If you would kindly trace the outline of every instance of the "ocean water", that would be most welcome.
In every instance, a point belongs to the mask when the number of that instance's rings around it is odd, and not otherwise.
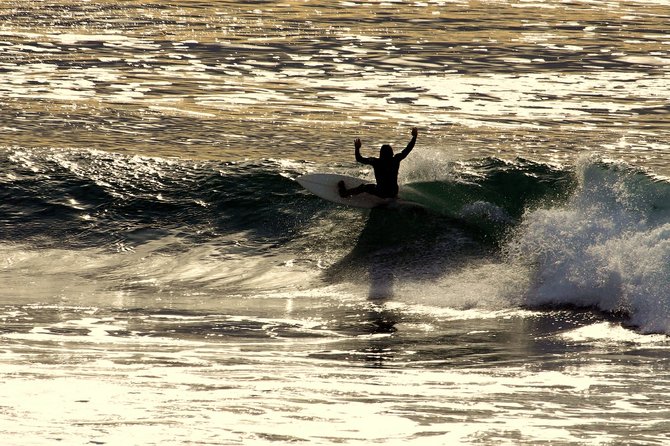
[[[449,445],[661,445],[670,443],[670,165],[670,8],[666,0],[334,1],[138,1],[3,0],[0,13],[0,441],[8,445],[384,444]],[[293,180],[303,173],[341,173],[373,179],[370,169],[354,162],[353,139],[362,138],[364,155],[371,157],[384,142],[403,148],[413,127],[420,129],[416,147],[400,168],[401,196],[425,205],[427,212],[343,208],[309,194]]]

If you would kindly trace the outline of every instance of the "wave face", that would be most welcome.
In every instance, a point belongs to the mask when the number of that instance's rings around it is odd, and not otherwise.
[[[301,173],[328,170],[314,163],[279,160],[234,163],[204,162],[120,155],[88,150],[34,150],[11,148],[0,154],[0,223],[6,273],[13,274],[17,289],[21,287],[21,271],[31,271],[30,276],[53,276],[56,263],[60,273],[77,277],[81,284],[95,282],[97,290],[185,291],[190,294],[210,290],[256,295],[271,290],[320,287],[325,283],[362,282],[384,284],[388,280],[415,283],[414,293],[440,283],[434,301],[449,291],[468,287],[458,281],[476,268],[491,282],[509,282],[512,275],[524,270],[523,278],[503,305],[584,307],[627,317],[628,322],[646,332],[670,332],[670,303],[666,294],[670,271],[670,209],[670,186],[668,182],[626,165],[585,157],[572,169],[518,159],[513,161],[489,158],[449,164],[439,174],[419,165],[410,166],[400,195],[425,205],[429,212],[365,211],[341,207],[308,194],[293,179]],[[473,290],[465,305],[478,305],[482,291]],[[371,295],[388,291],[383,284],[371,289]],[[481,269],[482,263],[502,265],[491,270]],[[504,294],[499,288],[487,293]]]
[[[291,223],[281,217],[288,215],[298,216],[289,207],[297,189],[290,180],[281,176],[271,162],[264,164],[202,163],[142,157],[131,157],[95,151],[12,150],[4,153],[1,161],[3,178],[0,191],[3,204],[4,238],[12,240],[21,240],[33,243],[71,247],[102,246],[121,243],[140,244],[170,232],[177,232],[187,237],[205,238],[240,230],[252,230],[259,233],[259,238],[276,237],[286,232]],[[278,228],[279,221],[287,224]]]
[[[233,163],[201,162],[121,155],[98,151],[9,149],[0,154],[0,161],[3,238],[7,240],[68,247],[106,246],[120,243],[139,244],[169,233],[178,233],[186,237],[204,240],[233,232],[249,231],[255,240],[276,243],[299,237],[302,224],[318,213],[335,210],[334,206],[303,191],[292,179],[305,171],[319,169],[315,164],[273,160]],[[534,203],[563,196],[571,187],[571,173],[522,160],[513,163],[495,159],[486,159],[454,167],[449,178],[415,181],[403,186],[402,195],[426,205],[436,215],[458,219],[465,225],[471,224],[473,229],[504,229],[519,219],[524,209]]]

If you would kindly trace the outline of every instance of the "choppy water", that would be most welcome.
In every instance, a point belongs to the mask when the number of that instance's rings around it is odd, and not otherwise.
[[[665,1],[335,2],[130,2],[8,1],[0,3],[0,432],[4,444],[401,444],[665,444],[668,439],[670,348],[670,240],[669,127],[670,9]],[[383,142],[403,147],[413,126],[420,128],[417,146],[401,168],[402,196],[424,203],[429,213],[344,209],[306,193],[293,179],[306,172],[334,172],[370,177],[371,173],[353,160],[353,138],[361,137],[368,156]]]

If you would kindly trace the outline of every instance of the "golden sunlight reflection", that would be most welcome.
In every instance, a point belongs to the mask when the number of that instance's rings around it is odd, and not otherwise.
[[[24,21],[39,11],[40,3],[25,2],[0,31],[7,60],[0,60],[0,96],[5,116],[22,115],[32,121],[41,118],[42,132],[12,131],[13,142],[26,146],[81,145],[103,148],[118,146],[120,134],[129,134],[121,148],[137,154],[160,149],[170,155],[188,152],[192,156],[241,158],[279,140],[281,152],[288,156],[321,157],[342,151],[342,134],[355,135],[363,128],[380,136],[400,126],[419,125],[426,129],[425,142],[439,151],[457,134],[487,134],[491,139],[488,154],[513,154],[519,151],[518,137],[530,132],[550,138],[567,148],[565,132],[580,132],[583,141],[594,128],[607,126],[613,138],[626,134],[643,144],[659,144],[644,131],[664,126],[655,118],[666,109],[662,95],[670,63],[665,32],[655,31],[653,17],[663,12],[661,4],[649,1],[613,6],[608,2],[584,2],[579,9],[558,3],[499,2],[496,16],[489,14],[490,2],[428,2],[411,4],[294,2],[260,7],[232,2],[218,2],[208,10],[189,5],[163,8],[161,2],[131,3],[116,9],[115,2],[105,1],[71,8],[72,24],[56,26],[58,7],[32,22]],[[304,155],[302,128],[319,125],[321,138],[309,142],[309,155]],[[203,139],[197,143],[184,136],[197,127]],[[111,18],[120,25],[112,31],[107,25]],[[239,138],[241,134],[253,137],[254,143]],[[54,2],[67,9],[70,1]],[[59,123],[63,118],[70,122],[65,129]],[[465,143],[458,150],[472,150]],[[21,64],[12,61],[20,54]],[[12,15],[11,5],[3,8]]]
[[[236,444],[271,445],[295,443],[332,445],[667,444],[670,354],[668,295],[669,220],[670,130],[670,10],[667,0],[368,0],[326,1],[2,0],[0,8],[0,436],[5,445],[65,444],[145,445]],[[306,173],[335,172],[372,180],[373,170],[356,163],[353,139],[361,137],[365,154],[375,154],[381,144],[404,145],[412,127],[420,128],[417,146],[399,171],[401,193],[422,204],[412,208],[360,210],[331,203],[303,191],[294,178]]]

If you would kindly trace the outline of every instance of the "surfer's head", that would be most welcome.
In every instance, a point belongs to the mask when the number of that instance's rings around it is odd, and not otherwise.
[[[381,146],[380,151],[380,157],[381,159],[392,158],[394,155],[393,150],[391,146],[387,144]]]

